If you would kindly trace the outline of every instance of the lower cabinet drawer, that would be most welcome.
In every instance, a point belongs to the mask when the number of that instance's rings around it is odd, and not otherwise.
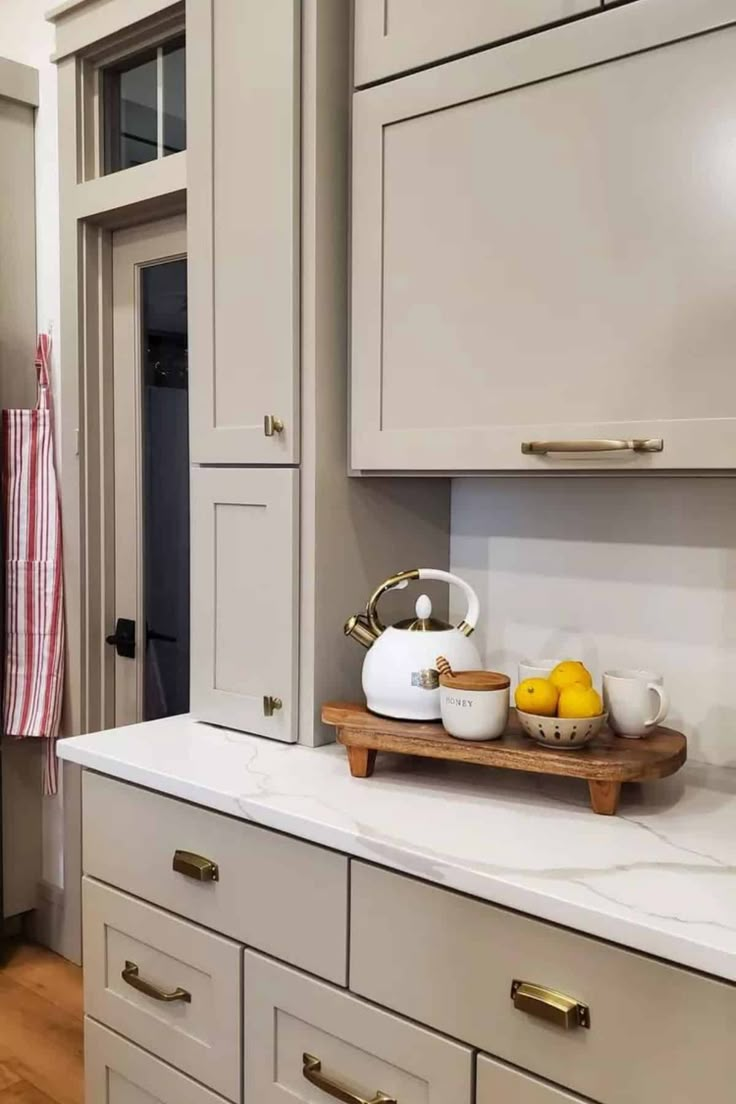
[[[245,1104],[309,1104],[336,1099],[352,1102],[382,1100],[404,1104],[472,1104],[472,1052],[465,1047],[369,1005],[345,993],[249,951],[245,953]]]
[[[344,856],[225,815],[86,771],[83,777],[83,872],[146,900],[338,984],[346,982],[347,941],[348,859]],[[219,877],[198,881],[196,868],[174,869],[175,852],[190,852],[213,865]]]
[[[240,1101],[242,1091],[241,1048],[241,946],[85,877],[83,885],[83,904],[85,1012],[233,1101]]]
[[[495,1061],[484,1055],[479,1055],[477,1062],[476,1095],[474,1104],[499,1104],[504,1101],[516,1104],[587,1104],[581,1098],[539,1080],[521,1071]]]
[[[708,1104],[733,1104],[736,1079],[736,1049],[733,1040],[736,1017],[736,985],[723,982],[443,889],[354,861],[352,875],[350,988],[357,993],[603,1104],[638,1104],[650,1100],[689,1104],[702,1099],[706,1087]],[[589,1008],[590,1026],[565,1027],[540,1016],[556,1014],[545,991],[511,1000],[512,982],[516,980],[563,993]]]
[[[85,1104],[223,1104],[223,1099],[121,1037],[90,1019],[85,1018]]]

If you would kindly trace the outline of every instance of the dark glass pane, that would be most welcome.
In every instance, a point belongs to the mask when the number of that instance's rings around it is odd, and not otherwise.
[[[157,106],[157,60],[155,51],[125,67],[120,68],[110,74],[110,92],[106,99],[109,113],[109,157],[108,172],[128,168],[156,159],[158,155]]]
[[[184,39],[180,39],[168,44],[163,52],[163,156],[186,149],[186,76]]]
[[[105,172],[113,172],[138,165],[186,149],[186,91],[185,38],[180,36],[158,47],[149,49],[104,71]]]
[[[143,337],[144,521],[144,603],[146,627],[145,692],[144,712],[146,721],[189,711],[189,470],[186,260],[176,260],[142,268]]]

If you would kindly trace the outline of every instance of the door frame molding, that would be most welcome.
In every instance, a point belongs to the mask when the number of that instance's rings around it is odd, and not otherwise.
[[[163,25],[170,36],[185,30],[183,5],[142,0],[138,12],[116,0],[116,25],[103,28],[105,36],[115,31],[115,38],[75,40],[57,52],[60,208],[60,285],[59,386],[62,407],[57,421],[64,542],[66,649],[65,693],[61,732],[66,737],[104,727],[109,714],[104,691],[104,668],[112,659],[95,653],[94,641],[109,616],[110,600],[104,569],[110,550],[109,526],[111,465],[105,451],[111,429],[110,384],[111,342],[112,232],[116,229],[186,212],[186,152],[106,176],[99,175],[100,139],[99,68],[122,51],[138,52],[152,41],[160,41]],[[81,962],[81,771],[75,764],[63,764],[63,898],[48,929],[50,947],[74,962]],[[58,47],[64,42],[63,11],[54,14]],[[142,14],[151,19],[128,29]],[[100,6],[96,2],[88,7],[91,14]]]

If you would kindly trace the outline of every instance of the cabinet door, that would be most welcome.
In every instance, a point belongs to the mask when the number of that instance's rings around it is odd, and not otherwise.
[[[736,264],[736,222],[732,200],[736,167],[731,151],[736,82],[736,8],[720,0],[673,6],[670,0],[635,3],[355,95],[353,186],[352,462],[358,470],[591,470],[726,469],[736,466],[736,316],[733,281]],[[646,441],[662,438],[663,452],[524,452],[524,442]]]
[[[299,0],[187,0],[188,209],[191,456],[194,462],[283,464],[298,461],[299,117]],[[264,417],[280,418],[284,429],[267,437],[264,432]]]
[[[582,1098],[568,1093],[512,1067],[507,1066],[484,1055],[479,1055],[477,1061],[476,1095],[475,1104],[497,1104],[501,1101],[512,1101],[516,1104],[584,1104]]]
[[[252,952],[246,952],[244,991],[245,1023],[245,1101],[261,1104],[311,1104],[331,1098],[353,1102],[399,1101],[403,1104],[471,1104],[472,1050],[359,1000],[348,994]]]
[[[489,44],[600,7],[599,0],[492,0],[453,0],[452,4],[444,0],[355,0],[355,33],[354,78],[357,86]]]
[[[223,1104],[222,1098],[113,1032],[85,1017],[85,1098],[88,1104]]]
[[[191,485],[191,711],[194,718],[285,741],[296,741],[297,708],[298,584],[298,473],[293,469],[194,468]],[[280,700],[273,709],[267,698]]]

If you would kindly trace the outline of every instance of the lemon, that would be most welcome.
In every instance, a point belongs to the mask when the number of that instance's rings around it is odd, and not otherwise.
[[[558,664],[549,675],[549,679],[560,693],[565,687],[575,684],[580,684],[588,688],[592,686],[592,677],[581,661],[571,660],[565,660]]]
[[[515,693],[515,703],[517,708],[526,713],[543,716],[555,716],[559,697],[557,689],[548,679],[540,678],[529,678],[522,681],[517,687]]]
[[[597,717],[603,712],[601,697],[593,687],[578,683],[566,687],[560,692],[557,713],[560,718],[568,718],[579,719]]]

